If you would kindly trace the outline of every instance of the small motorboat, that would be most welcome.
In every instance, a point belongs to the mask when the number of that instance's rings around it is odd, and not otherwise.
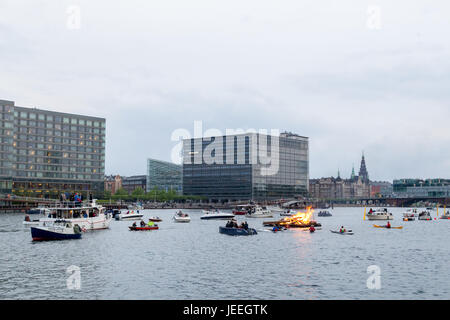
[[[427,221],[432,221],[432,219],[431,215],[429,211],[422,211],[418,216],[418,220]]]
[[[156,222],[161,222],[163,221],[160,217],[156,216],[152,216],[154,217],[151,217],[150,216],[149,221]]]
[[[183,211],[179,211],[173,216],[173,220],[176,222],[183,223],[189,223],[191,220],[190,216],[188,214],[181,212]]]
[[[440,216],[440,219],[450,219],[450,211],[447,211],[447,212]]]
[[[337,230],[331,230],[329,231],[336,234],[347,235],[352,235],[354,234],[352,230],[346,230],[342,232],[339,230],[335,231]]]
[[[376,228],[380,228],[393,229],[403,229],[403,226],[396,227],[384,225],[385,226],[376,225],[372,225]]]
[[[295,214],[295,212],[289,209],[286,210],[280,213],[280,216],[285,216],[289,217]]]
[[[219,233],[234,236],[243,236],[256,235],[257,233],[257,231],[255,229],[251,228],[246,229],[242,228],[228,227],[224,227],[220,226],[219,229]]]
[[[253,218],[264,218],[273,217],[271,211],[264,207],[260,207],[258,206],[253,209],[246,214],[246,217]]]
[[[138,212],[140,211],[129,211],[129,210],[125,212],[122,212],[119,214],[115,216],[115,220],[127,221],[132,220],[141,220],[144,215],[144,214]]]
[[[368,220],[393,220],[394,218],[392,214],[385,208],[385,209],[374,210],[370,209],[366,216],[367,216]]]
[[[318,217],[330,217],[333,215],[328,211],[321,211],[318,213]]]
[[[71,221],[61,220],[57,220],[52,223],[44,223],[38,226],[31,226],[31,234],[33,241],[42,241],[59,240],[80,239],[82,235],[82,228],[78,224],[72,225]]]
[[[230,213],[226,213],[218,211],[219,210],[207,211],[203,210],[204,215],[201,216],[200,219],[205,220],[214,220],[212,219],[221,220],[228,220],[234,217],[234,214]]]
[[[155,226],[136,227],[138,226],[129,226],[130,231],[142,231],[157,230],[159,229],[158,225],[154,225]]]

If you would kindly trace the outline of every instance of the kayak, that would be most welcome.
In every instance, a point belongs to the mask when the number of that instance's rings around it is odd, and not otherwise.
[[[158,226],[148,227],[135,227],[131,226],[128,228],[132,231],[143,231],[154,230],[158,230],[159,228]]]
[[[351,231],[353,230],[351,230],[344,232],[337,231],[333,230],[329,230],[333,233],[344,235],[352,235],[355,234]]]
[[[403,226],[397,227],[392,227],[392,226],[389,228],[385,226],[373,225],[375,228],[379,228],[394,229],[403,229]]]

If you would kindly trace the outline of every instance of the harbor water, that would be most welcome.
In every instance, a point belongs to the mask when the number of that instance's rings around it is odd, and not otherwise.
[[[0,299],[271,299],[450,299],[450,278],[448,274],[450,259],[450,220],[434,220],[437,211],[432,212],[433,221],[402,221],[402,208],[389,209],[394,215],[393,226],[405,226],[402,230],[375,229],[372,224],[385,224],[385,221],[363,221],[364,208],[334,208],[330,217],[316,217],[323,227],[314,233],[298,229],[274,233],[263,227],[262,222],[275,219],[255,219],[238,217],[239,222],[246,219],[251,227],[259,230],[256,236],[236,237],[219,234],[218,228],[226,222],[200,220],[201,211],[185,210],[192,218],[191,223],[173,223],[174,210],[143,210],[145,221],[151,216],[161,216],[160,230],[145,232],[129,232],[130,221],[112,221],[108,230],[86,232],[80,240],[32,242],[29,228],[22,227],[23,214],[0,214]],[[66,271],[72,266],[80,269],[79,288],[68,287],[68,280],[72,275]],[[374,287],[367,282],[373,274],[367,272],[370,265],[380,270],[378,286]],[[336,230],[342,225],[353,230],[354,235],[333,234],[330,230]]]

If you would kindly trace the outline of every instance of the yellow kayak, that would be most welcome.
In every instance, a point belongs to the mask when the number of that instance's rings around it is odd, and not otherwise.
[[[403,226],[396,227],[392,227],[392,226],[389,228],[385,226],[373,225],[374,227],[379,228],[394,229],[403,229]]]

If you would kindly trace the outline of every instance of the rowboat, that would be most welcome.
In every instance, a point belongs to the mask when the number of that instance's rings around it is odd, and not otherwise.
[[[403,226],[396,227],[392,227],[391,225],[391,227],[376,225],[372,225],[376,228],[380,228],[393,229],[403,229]]]
[[[257,231],[255,229],[251,228],[246,229],[242,228],[231,228],[219,226],[219,233],[234,236],[243,236],[256,235],[257,233]]]
[[[150,226],[143,227],[139,227],[129,226],[130,231],[143,231],[154,230],[158,230],[159,228],[158,226],[148,227]]]

